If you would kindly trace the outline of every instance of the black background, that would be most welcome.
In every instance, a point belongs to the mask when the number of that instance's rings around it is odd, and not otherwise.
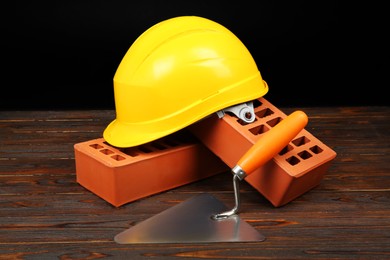
[[[1,9],[1,50],[2,64],[0,109],[6,110],[51,109],[114,109],[113,80],[115,72],[125,53],[138,36],[151,26],[165,19],[183,15],[197,15],[216,21],[229,29],[242,41],[252,54],[264,79],[270,86],[265,98],[278,107],[291,106],[387,105],[389,58],[389,25],[387,9],[372,1],[340,5],[341,1],[287,1],[283,3],[276,1],[127,1],[92,0],[62,1],[3,1]]]

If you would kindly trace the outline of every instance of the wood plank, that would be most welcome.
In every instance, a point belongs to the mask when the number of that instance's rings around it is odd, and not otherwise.
[[[288,259],[306,258],[331,259],[390,259],[390,151],[390,107],[328,107],[282,108],[286,115],[299,108],[309,115],[308,131],[338,153],[322,182],[318,186],[284,206],[276,208],[244,181],[241,186],[242,206],[240,216],[266,236],[266,242],[254,243],[170,244],[122,245],[117,244],[112,240],[116,234],[133,225],[202,192],[211,193],[227,205],[234,206],[231,174],[227,172],[187,185],[124,205],[116,208],[78,184],[76,178],[73,144],[101,137],[104,129],[115,116],[115,112],[110,110],[46,111],[0,111],[0,259],[87,259],[109,257],[132,259],[158,257],[173,258],[243,259],[247,258]]]

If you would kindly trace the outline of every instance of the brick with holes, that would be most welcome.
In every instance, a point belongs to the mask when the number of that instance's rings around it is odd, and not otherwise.
[[[313,188],[319,184],[334,158],[336,157],[336,152],[330,148],[306,130],[304,128],[294,139],[271,160],[248,176],[245,180],[258,191],[276,207],[284,205]],[[249,124],[245,123],[233,115],[227,113],[221,119],[216,115],[209,117],[190,126],[189,129],[208,148],[231,168],[234,167],[241,157],[256,141],[262,135],[287,116],[280,110],[262,97],[254,101],[255,113],[256,117],[254,122]]]
[[[149,143],[129,148],[117,148],[110,145],[102,138],[95,139],[79,143],[74,145],[76,169],[76,179],[79,184],[116,207],[149,196],[193,182],[229,170],[226,164],[212,153],[185,129],[176,133]]]

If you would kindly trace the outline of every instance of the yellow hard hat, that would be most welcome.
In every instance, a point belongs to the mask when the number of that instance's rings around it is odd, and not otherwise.
[[[265,95],[268,91],[268,86],[263,80],[254,60],[247,48],[232,32],[223,26],[206,18],[194,16],[179,16],[158,23],[151,27],[138,37],[130,47],[120,63],[114,76],[114,94],[116,114],[116,119],[111,122],[104,131],[103,136],[108,143],[117,147],[132,147],[152,141],[175,132],[211,114],[229,106],[253,100]]]

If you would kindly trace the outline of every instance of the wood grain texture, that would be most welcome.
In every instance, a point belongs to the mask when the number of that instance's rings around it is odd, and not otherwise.
[[[98,259],[112,257],[116,259],[146,259],[160,257],[170,259],[375,259],[390,259],[390,107],[329,107],[281,108],[287,114],[300,108],[310,117],[306,129],[338,153],[320,185],[284,206],[276,208],[245,182],[240,185],[242,206],[240,216],[266,236],[266,241],[257,243],[237,243],[120,245],[115,243],[113,237],[125,229],[140,222],[197,194],[204,192],[211,193],[227,205],[234,206],[231,174],[224,173],[115,208],[107,202],[85,189],[76,182],[76,177],[73,144],[101,137],[104,129],[115,116],[115,111],[108,110],[50,111],[0,111],[0,259]]]

